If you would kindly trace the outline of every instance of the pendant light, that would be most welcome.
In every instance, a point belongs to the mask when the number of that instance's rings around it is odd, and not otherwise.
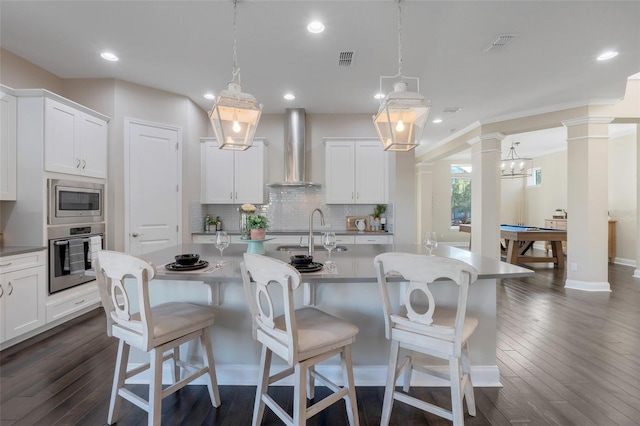
[[[501,161],[501,178],[524,178],[532,175],[532,158],[519,157],[515,149],[521,142],[512,142],[511,146],[507,155]]]
[[[237,64],[237,45],[236,28],[237,0],[234,0],[233,39],[233,62],[232,81],[228,83],[227,89],[221,91],[214,102],[214,106],[209,115],[219,149],[235,150],[239,151],[248,149],[252,144],[253,139],[262,111],[262,104],[258,104],[254,96],[241,92],[240,75],[240,70]]]
[[[383,98],[378,113],[373,118],[374,124],[385,151],[410,151],[419,145],[421,136],[425,126],[430,108],[425,99],[419,92],[419,78],[413,77],[405,77],[402,72],[402,21],[401,0],[398,0],[398,46],[399,72],[394,76],[380,76],[380,92],[382,92],[383,80],[394,79],[393,91]],[[416,81],[416,92],[408,91],[408,81]]]

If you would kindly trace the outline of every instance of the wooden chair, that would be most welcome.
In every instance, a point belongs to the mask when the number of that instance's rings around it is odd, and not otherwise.
[[[388,425],[394,399],[453,421],[454,426],[464,425],[463,401],[466,397],[468,414],[475,417],[476,409],[470,371],[468,340],[478,324],[477,318],[466,316],[467,297],[469,285],[477,279],[477,270],[465,263],[454,259],[403,253],[384,253],[375,257],[374,261],[383,303],[386,338],[392,340],[381,421],[381,425]],[[451,411],[408,395],[412,370],[449,380],[451,388]],[[457,284],[458,290],[457,306],[452,308],[438,306],[429,287],[448,284],[438,279],[447,279]],[[420,353],[447,360],[449,364],[449,375],[417,363],[414,353]],[[393,312],[389,295],[389,287],[400,281],[409,282],[400,303],[405,305],[400,312]],[[404,383],[402,391],[396,390],[394,385],[404,369]],[[400,348],[406,356],[398,367]]]
[[[160,425],[162,399],[201,376],[206,375],[210,399],[214,407],[219,407],[220,401],[210,337],[215,314],[211,307],[183,302],[170,302],[151,307],[149,300],[149,283],[157,272],[153,264],[137,257],[113,251],[99,251],[95,268],[100,295],[107,319],[107,334],[120,339],[117,356],[108,417],[108,425],[116,422],[122,397],[148,412],[148,425]],[[195,366],[180,360],[179,345],[199,338],[202,347],[204,366]],[[125,388],[125,380],[142,372],[150,368],[149,400],[147,401]],[[150,353],[150,362],[127,372],[129,352],[131,346]],[[174,383],[162,390],[162,372],[163,362],[172,359],[172,374]],[[126,291],[125,278],[135,279],[135,294]],[[131,295],[138,299],[138,312],[131,306]],[[190,374],[181,379],[181,369]]]
[[[294,310],[294,290],[299,287],[301,278],[299,272],[289,265],[278,260],[260,255],[245,253],[241,268],[245,291],[253,321],[255,339],[262,343],[261,367],[254,408],[252,426],[260,425],[266,404],[286,425],[304,425],[308,419],[342,398],[345,399],[349,424],[353,426],[359,424],[351,358],[350,346],[359,330],[357,326],[327,314],[315,308],[309,307]],[[267,394],[268,385],[294,374],[294,391],[293,416],[291,416]],[[315,370],[316,364],[338,354],[341,358],[344,387],[340,387]],[[310,406],[306,407],[305,387],[309,398],[313,398],[316,378],[335,393]],[[270,376],[270,369],[273,352],[285,360],[290,368]],[[271,292],[281,294],[283,315],[276,316]]]

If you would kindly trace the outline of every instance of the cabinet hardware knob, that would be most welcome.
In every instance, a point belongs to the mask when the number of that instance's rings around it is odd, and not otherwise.
[[[75,303],[75,305],[79,305],[85,302],[85,299],[83,299]]]
[[[13,291],[13,287],[10,281],[8,284],[9,291],[8,293],[9,297],[12,293]]]
[[[86,160],[83,160],[82,163],[82,169],[84,170],[86,166]]]
[[[139,236],[144,235],[142,233],[134,232],[130,235],[135,238]]]
[[[3,290],[1,283],[0,286],[0,297],[2,297],[4,293],[4,288]]]
[[[6,267],[12,265],[12,262],[11,262],[4,264],[0,264],[0,267]]]
[[[78,158],[76,158],[76,168],[80,168],[79,167],[81,163],[80,159]]]

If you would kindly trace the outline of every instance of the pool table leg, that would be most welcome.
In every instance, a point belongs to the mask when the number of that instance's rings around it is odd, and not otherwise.
[[[560,241],[552,241],[551,244],[553,257],[557,259],[555,265],[559,268],[563,268],[565,267],[564,262],[564,256],[562,246],[562,242]]]
[[[505,239],[505,243],[507,246],[506,262],[513,264],[517,264],[518,257],[519,253],[519,249],[518,245],[516,241],[510,240]]]

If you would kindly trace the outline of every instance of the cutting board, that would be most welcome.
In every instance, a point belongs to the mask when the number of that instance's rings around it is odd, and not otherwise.
[[[370,229],[369,224],[369,217],[367,216],[347,216],[346,219],[346,231],[358,231],[358,229],[356,225],[356,220],[361,219],[365,220],[365,231],[369,230]]]

